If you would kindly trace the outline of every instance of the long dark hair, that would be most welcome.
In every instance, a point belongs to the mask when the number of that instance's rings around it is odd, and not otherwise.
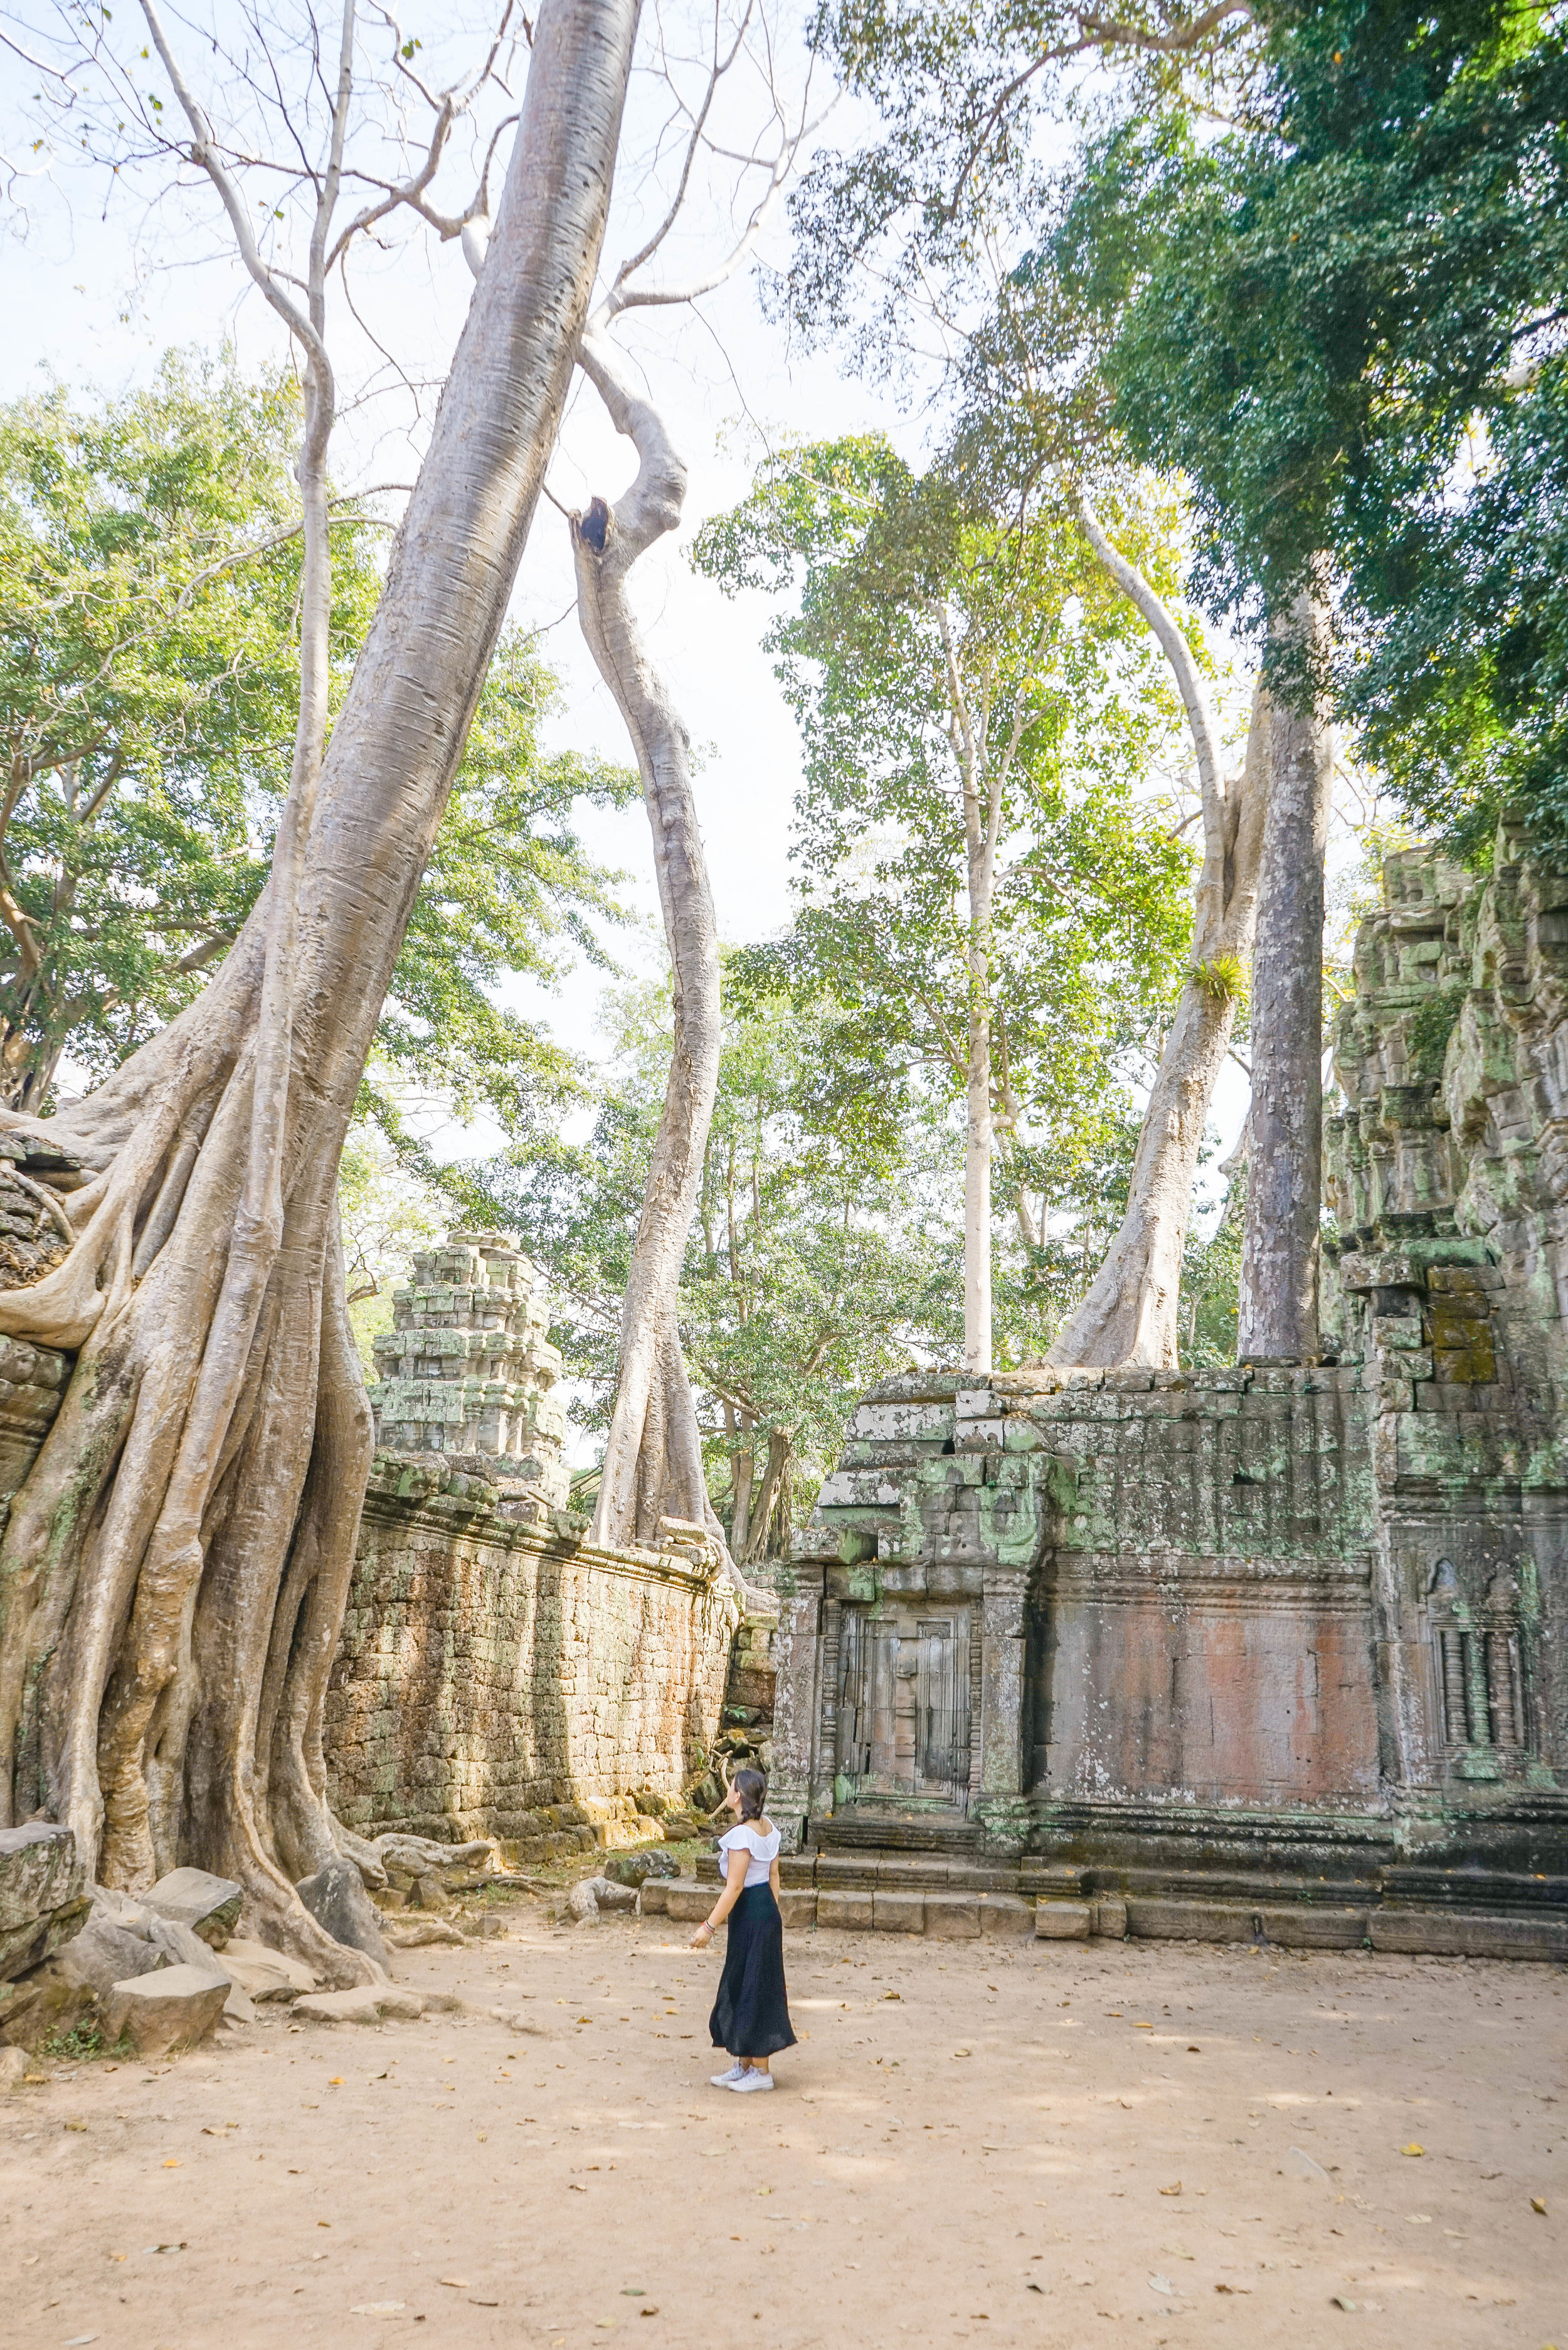
[[[743,1768],[734,1773],[732,1784],[741,1798],[741,1820],[744,1822],[759,1819],[763,1814],[767,1784],[765,1774],[757,1770]]]

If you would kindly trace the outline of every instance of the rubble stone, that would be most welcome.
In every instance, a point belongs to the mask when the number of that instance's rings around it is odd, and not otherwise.
[[[294,2002],[293,2013],[297,2020],[326,2023],[341,2022],[373,2024],[383,2019],[415,2021],[425,2012],[428,2002],[421,1993],[390,1985],[375,1985],[306,1994]]]
[[[221,1951],[238,1923],[243,1899],[243,1887],[194,1867],[182,1867],[166,1875],[140,1898],[144,1905],[172,1922],[188,1927],[205,1943]]]
[[[39,1963],[79,1930],[90,1906],[72,1831],[40,1821],[0,1830],[0,1981],[14,1979]]]
[[[353,1862],[339,1857],[300,1882],[296,1888],[306,1909],[334,1939],[358,1950],[385,1968],[389,1962],[378,1916]]]
[[[223,2011],[231,1988],[227,1977],[203,1973],[190,1964],[156,1970],[114,1986],[103,2004],[104,2031],[110,2043],[127,2039],[139,2054],[148,2058],[194,2046],[209,2036]]]

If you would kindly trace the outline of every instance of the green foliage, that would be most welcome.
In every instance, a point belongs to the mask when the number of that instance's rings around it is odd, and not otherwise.
[[[1339,702],[1415,813],[1480,839],[1512,795],[1557,830],[1568,818],[1568,593],[1563,590],[1568,471],[1568,47],[1562,11],[1462,0],[1420,8],[1334,3],[1272,7],[1253,126],[1204,147],[1183,119],[1132,116],[1096,150],[1045,261],[1100,312],[1116,421],[1138,455],[1191,480],[1199,532],[1198,585],[1211,607],[1255,616],[1283,606],[1322,553],[1336,575]]]
[[[62,1055],[79,1077],[99,1078],[193,997],[238,931],[264,883],[290,764],[298,697],[299,510],[289,464],[300,421],[292,386],[247,384],[229,367],[202,367],[171,354],[151,389],[81,409],[59,388],[0,411],[0,728],[8,762],[0,821],[0,1093],[13,1107],[44,1109]],[[463,1116],[482,1107],[513,1128],[571,1088],[571,1066],[537,1026],[493,1000],[509,974],[551,981],[569,954],[604,962],[593,923],[618,919],[611,876],[587,858],[571,826],[575,800],[618,806],[637,788],[632,774],[574,754],[543,756],[537,736],[556,689],[531,640],[513,633],[498,648],[393,978],[379,1036],[382,1080],[368,1079],[360,1105],[413,1164],[422,1156],[398,1107],[410,1087],[439,1093]],[[333,526],[332,685],[340,699],[380,588],[371,520],[345,513]]]
[[[973,728],[984,773],[999,776],[997,884],[986,979],[1003,1184],[1010,1196],[1076,1197],[1127,1101],[1127,1080],[1179,980],[1189,924],[1190,850],[1172,834],[1167,806],[1144,795],[1149,770],[1179,743],[1179,715],[1151,637],[1060,509],[1044,504],[1004,524],[972,496],[961,469],[916,476],[880,437],[870,436],[784,451],[762,467],[750,499],[700,534],[695,560],[725,587],[794,588],[795,599],[767,638],[803,737],[805,779],[796,805],[797,919],[784,939],[735,958],[740,999],[755,1007],[788,998],[820,1028],[825,1050],[806,1076],[819,1127],[888,1149],[911,1120],[945,1118],[962,1096],[968,1063],[973,908],[966,870],[963,728]],[[1174,593],[1171,513],[1128,496],[1111,519],[1123,543]]]
[[[914,1127],[896,1136],[849,1136],[815,1115],[815,1076],[826,1046],[824,1020],[774,1003],[727,1009],[718,1097],[679,1311],[717,1504],[730,1521],[736,1480],[760,1496],[772,1444],[783,1469],[786,1503],[762,1529],[774,1549],[810,1507],[822,1475],[836,1457],[847,1412],[865,1388],[920,1356],[950,1359],[962,1325],[955,1235],[940,1205],[951,1180],[949,1139]],[[462,1170],[471,1211],[504,1223],[546,1272],[561,1314],[553,1336],[588,1394],[571,1408],[579,1425],[603,1429],[613,1399],[620,1304],[669,1068],[672,1033],[667,989],[640,988],[609,999],[618,1047],[591,1136],[581,1145],[541,1136],[487,1165]]]
[[[874,127],[850,152],[826,147],[791,201],[796,241],[785,294],[793,323],[807,338],[851,332],[862,364],[885,369],[909,349],[911,323],[935,313],[945,328],[976,294],[989,299],[997,254],[1017,249],[1016,233],[1036,223],[1049,182],[1046,128],[1081,103],[1085,55],[1116,68],[1119,85],[1147,109],[1179,94],[1233,111],[1244,89],[1257,38],[1251,9],[1212,10],[1140,0],[1106,14],[1058,0],[822,0],[815,15],[814,38]]]
[[[302,550],[288,459],[298,424],[290,387],[244,384],[231,369],[199,368],[171,356],[151,388],[84,411],[59,387],[0,410],[0,730],[8,768],[0,816],[0,1085],[12,1106],[40,1110],[63,1051],[88,1078],[100,1077],[193,995],[234,934],[265,877],[273,812],[286,784],[298,694],[296,624]],[[338,529],[331,650],[340,687],[378,593],[367,525],[357,520]]]
[[[1206,1240],[1195,1222],[1189,1226],[1184,1250],[1178,1314],[1179,1344],[1183,1368],[1198,1368],[1232,1365],[1236,1358],[1245,1169],[1229,1186],[1219,1219]]]
[[[349,1316],[368,1378],[375,1377],[374,1336],[392,1326],[391,1285],[408,1271],[414,1251],[439,1243],[452,1214],[449,1201],[407,1168],[379,1126],[359,1118],[349,1128],[339,1166],[337,1195],[344,1249]],[[370,1081],[379,1093],[386,1090],[385,1068],[374,1068]]]
[[[612,891],[619,878],[587,858],[573,828],[574,803],[619,806],[639,792],[636,773],[574,751],[544,756],[537,743],[540,724],[559,699],[559,687],[531,639],[511,630],[498,645],[404,940],[378,1031],[378,1057],[400,1084],[436,1092],[461,1117],[486,1108],[507,1133],[521,1134],[535,1122],[541,1101],[559,1104],[576,1091],[575,1066],[540,1026],[496,1002],[495,993],[508,977],[528,977],[548,986],[577,955],[603,971],[613,968],[597,935],[594,920],[616,925],[626,918]],[[434,1172],[399,1111],[396,1087],[376,1081],[373,1063],[360,1102],[410,1164],[431,1180]]]

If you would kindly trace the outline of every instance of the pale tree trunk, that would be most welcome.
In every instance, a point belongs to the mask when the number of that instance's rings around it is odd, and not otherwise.
[[[1113,548],[1085,499],[1079,496],[1079,520],[1102,563],[1148,620],[1175,671],[1194,743],[1202,808],[1203,857],[1195,893],[1193,962],[1165,1041],[1140,1130],[1124,1219],[1085,1296],[1046,1357],[1055,1366],[1177,1367],[1180,1272],[1199,1160],[1212,1094],[1228,1049],[1236,1011],[1240,967],[1251,950],[1268,779],[1269,706],[1261,688],[1255,696],[1243,776],[1227,788],[1220,774],[1218,740],[1197,666],[1175,618],[1140,574]]]
[[[746,1564],[753,1563],[765,1555],[772,1524],[784,1502],[787,1475],[794,1451],[790,1435],[778,1430],[769,1430],[767,1459],[761,1488],[752,1514],[749,1535],[743,1547],[737,1543],[737,1554]]]
[[[0,1293],[0,1331],[81,1352],[58,1418],[15,1503],[0,1553],[0,1804],[7,1819],[40,1809],[74,1828],[90,1871],[132,1890],[181,1862],[238,1877],[263,1937],[298,1948],[333,1981],[359,1980],[370,1963],[332,1941],[306,1913],[292,1882],[335,1852],[319,1753],[320,1705],[340,1623],[370,1450],[369,1419],[346,1312],[334,1197],[338,1158],[388,983],[504,612],[566,395],[598,259],[638,12],[636,0],[545,0],[498,224],[368,638],[309,810],[292,795],[267,890],[207,992],[97,1092],[50,1121],[5,1120],[79,1157],[89,1180],[64,1198],[77,1238],[67,1262],[31,1288]]]
[[[1315,671],[1324,616],[1312,597],[1304,592],[1272,633],[1297,655],[1303,674],[1274,703],[1272,755],[1273,775],[1260,874],[1251,1025],[1252,1088],[1237,1358],[1286,1364],[1311,1362],[1318,1354],[1318,1262],[1322,1194],[1322,972],[1325,853],[1332,793],[1332,736],[1318,699]]]
[[[990,1370],[992,1343],[992,1201],[993,1142],[992,1027],[992,965],[995,857],[1003,787],[1023,729],[1022,696],[1008,747],[1000,758],[990,754],[988,706],[977,713],[962,675],[947,607],[936,606],[949,701],[949,734],[961,775],[964,813],[967,893],[964,1213],[964,1368],[980,1374]]]
[[[578,356],[618,429],[632,440],[640,461],[635,482],[612,510],[600,499],[571,522],[581,624],[595,660],[625,720],[636,754],[652,833],[656,872],[672,972],[675,1044],[623,1301],[617,1388],[593,1526],[597,1544],[658,1545],[663,1520],[704,1527],[726,1560],[729,1549],[709,1499],[676,1315],[679,1287],[717,1090],[722,1036],[717,927],[691,780],[690,737],[664,681],[649,659],[625,589],[628,575],[646,549],[680,524],[686,474],[657,411],[629,389],[620,355],[598,336],[587,335]]]

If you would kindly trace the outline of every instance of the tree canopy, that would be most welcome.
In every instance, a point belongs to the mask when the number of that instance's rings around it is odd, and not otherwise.
[[[1563,584],[1568,455],[1568,29],[1561,10],[1461,0],[1422,8],[1335,0],[1269,8],[1262,65],[1246,125],[1206,142],[1185,116],[1130,114],[1092,149],[1052,244],[1031,265],[1073,281],[1106,325],[1103,363],[1115,420],[1137,455],[1191,482],[1198,531],[1195,589],[1212,609],[1251,619],[1283,607],[1316,562],[1325,562],[1336,605],[1338,704],[1414,812],[1480,837],[1511,796],[1560,833],[1568,820],[1568,606]]]
[[[288,381],[248,383],[232,367],[169,355],[152,386],[119,399],[81,404],[58,387],[0,410],[0,713],[7,765],[0,817],[0,1090],[15,1108],[43,1109],[64,1057],[76,1083],[101,1076],[193,997],[231,944],[266,879],[298,707],[301,536],[289,456],[298,432],[297,400]],[[618,804],[636,788],[626,771],[573,753],[545,757],[537,737],[556,686],[530,640],[512,633],[499,646],[412,916],[379,1026],[379,1066],[396,1085],[368,1079],[364,1104],[405,1149],[414,1149],[395,1106],[400,1086],[438,1090],[465,1115],[482,1105],[514,1127],[566,1082],[570,1066],[541,1027],[495,1002],[507,974],[552,977],[566,949],[603,962],[595,920],[615,920],[614,879],[585,856],[572,826],[574,801]],[[335,520],[331,645],[334,701],[340,702],[380,588],[376,517],[353,505]]]
[[[1053,1220],[1085,1216],[1086,1181],[1102,1199],[1105,1159],[1125,1144],[1130,1078],[1177,987],[1190,926],[1191,851],[1172,826],[1169,793],[1148,787],[1179,757],[1178,707],[1150,638],[1059,504],[1035,500],[1020,517],[1000,519],[955,467],[919,475],[874,435],[786,450],[763,463],[749,500],[699,536],[696,561],[729,588],[772,585],[792,598],[767,639],[802,733],[805,769],[793,839],[799,912],[784,938],[736,958],[736,983],[752,1002],[785,993],[824,1023],[825,1053],[809,1075],[821,1122],[890,1139],[906,1122],[963,1098],[969,1059],[966,1013],[974,978],[975,884],[965,856],[966,775],[976,761],[996,788],[995,889],[983,947],[999,1167],[1034,1274],[1011,1289],[1020,1319],[1002,1335],[1003,1354],[1038,1352],[1052,1334],[1023,1301],[1059,1309],[1064,1258]],[[1175,514],[1126,493],[1117,523],[1174,595]]]

